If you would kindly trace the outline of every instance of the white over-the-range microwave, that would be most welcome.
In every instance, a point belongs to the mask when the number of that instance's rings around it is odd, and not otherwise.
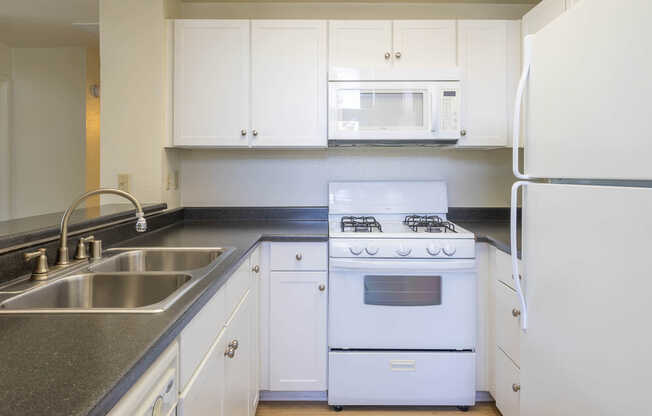
[[[432,145],[455,145],[461,135],[461,94],[460,81],[449,80],[447,81],[329,81],[329,92],[328,137],[330,146],[353,145],[402,145],[409,144]]]

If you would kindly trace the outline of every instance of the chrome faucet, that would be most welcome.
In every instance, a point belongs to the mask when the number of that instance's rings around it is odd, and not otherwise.
[[[64,266],[69,264],[69,259],[67,243],[68,225],[69,220],[72,213],[81,202],[91,196],[101,194],[112,194],[124,197],[125,198],[132,202],[136,209],[136,215],[137,219],[136,224],[136,231],[140,233],[147,231],[147,223],[144,217],[144,213],[140,204],[132,194],[118,189],[108,188],[102,188],[87,192],[80,196],[65,212],[62,218],[60,228],[60,245],[58,249],[58,257],[56,263],[57,266]]]

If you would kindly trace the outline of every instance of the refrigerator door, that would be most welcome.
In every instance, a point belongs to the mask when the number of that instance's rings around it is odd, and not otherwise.
[[[629,179],[652,180],[652,118],[649,113],[652,93],[652,48],[649,41],[652,37],[652,0],[629,0],[616,4],[611,0],[591,0],[581,2],[538,32],[533,36],[530,78],[527,90],[525,124],[525,175],[541,178]]]
[[[529,184],[524,187],[523,228],[523,256],[526,299],[529,317],[527,331],[521,333],[520,414],[530,416],[626,415],[649,414],[650,376],[652,372],[652,333],[650,326],[652,303],[652,218],[652,189],[612,187],[537,184]]]

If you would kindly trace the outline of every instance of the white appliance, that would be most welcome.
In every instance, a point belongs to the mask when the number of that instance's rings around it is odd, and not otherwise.
[[[520,375],[520,416],[649,414],[652,335],[649,326],[652,285],[651,272],[652,212],[652,122],[649,103],[652,93],[652,58],[648,41],[652,38],[652,3],[648,0],[629,0],[615,5],[611,0],[584,0],[526,40],[526,60],[517,100],[515,123],[514,172],[521,180],[512,188],[512,240],[513,276],[521,274],[525,285],[514,279],[521,300]],[[523,188],[522,251],[523,270],[519,270],[516,254],[516,204],[518,188]],[[524,173],[519,173],[517,148],[520,118],[520,103],[524,90],[528,93],[525,102]],[[544,183],[534,183],[532,179],[551,179]]]
[[[457,80],[408,82],[396,81],[365,81],[355,82],[347,81],[329,81],[329,126],[328,131],[329,145],[400,144],[454,145],[461,136],[460,121],[461,98],[459,76]]]
[[[329,404],[338,407],[345,405],[453,405],[465,407],[475,404],[475,370],[477,282],[475,263],[475,242],[473,234],[446,219],[448,208],[446,183],[438,181],[417,181],[413,182],[331,182],[329,187]]]

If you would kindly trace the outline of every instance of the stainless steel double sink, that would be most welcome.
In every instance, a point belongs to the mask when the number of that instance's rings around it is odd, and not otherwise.
[[[24,278],[0,288],[0,314],[15,313],[157,313],[166,310],[195,284],[209,275],[212,270],[232,252],[234,248],[118,248],[105,251],[109,257],[79,266],[41,282],[36,282]]]

